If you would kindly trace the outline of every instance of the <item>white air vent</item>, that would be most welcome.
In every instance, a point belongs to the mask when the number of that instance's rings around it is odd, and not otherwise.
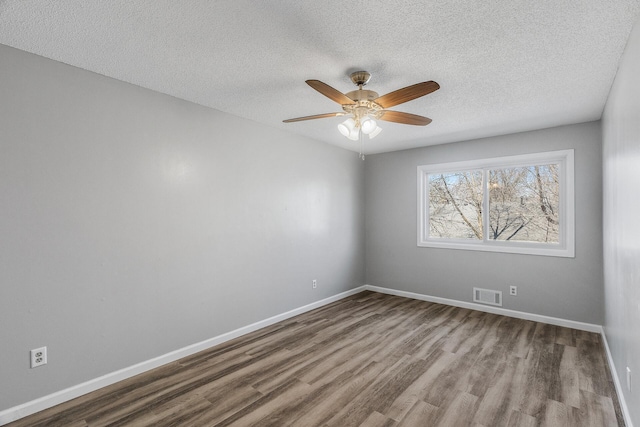
[[[484,289],[473,287],[474,294],[473,301],[480,303],[493,305],[498,306],[502,306],[502,292],[500,291]]]

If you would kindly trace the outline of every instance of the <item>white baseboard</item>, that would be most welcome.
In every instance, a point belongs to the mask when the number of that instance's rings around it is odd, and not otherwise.
[[[376,292],[404,297],[431,302],[491,313],[516,318],[560,326],[602,334],[602,326],[594,324],[586,323],[564,319],[513,310],[473,303],[409,292],[369,285],[365,285],[364,289]]]
[[[619,377],[617,373],[610,349],[603,329],[602,335],[603,343],[606,353],[608,362],[614,382],[618,398],[622,411],[626,427],[633,427],[629,411],[624,397],[622,385],[620,383]]]
[[[0,426],[73,399],[96,390],[185,357],[265,327],[356,294],[365,290],[364,285],[269,318],[203,341],[134,365],[85,382],[0,412]]]

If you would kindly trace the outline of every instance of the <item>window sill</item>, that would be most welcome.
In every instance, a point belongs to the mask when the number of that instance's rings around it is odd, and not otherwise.
[[[474,243],[470,242],[452,241],[424,240],[418,242],[418,247],[463,250],[492,252],[544,256],[575,258],[575,250],[573,247],[567,248],[560,245],[554,245],[544,244],[510,242],[509,244],[502,244],[499,242],[482,242]]]

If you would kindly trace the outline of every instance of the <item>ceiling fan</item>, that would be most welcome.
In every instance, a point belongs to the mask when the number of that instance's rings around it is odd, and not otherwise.
[[[356,71],[349,76],[358,89],[344,94],[330,86],[318,80],[307,80],[306,83],[314,89],[342,106],[343,111],[339,112],[314,115],[284,120],[283,123],[288,123],[316,119],[349,115],[350,117],[338,126],[339,131],[349,139],[358,140],[361,132],[373,138],[382,131],[375,121],[379,120],[411,125],[424,126],[429,124],[432,120],[426,117],[408,113],[390,110],[388,108],[404,103],[431,93],[439,89],[439,84],[433,81],[418,83],[380,96],[375,91],[363,89],[370,79],[372,75],[366,71]]]

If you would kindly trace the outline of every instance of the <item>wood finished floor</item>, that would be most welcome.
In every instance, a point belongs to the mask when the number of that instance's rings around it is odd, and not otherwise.
[[[9,424],[13,426],[306,426],[404,426],[624,426],[621,412],[598,334],[415,300],[369,292],[364,292],[268,327]]]

